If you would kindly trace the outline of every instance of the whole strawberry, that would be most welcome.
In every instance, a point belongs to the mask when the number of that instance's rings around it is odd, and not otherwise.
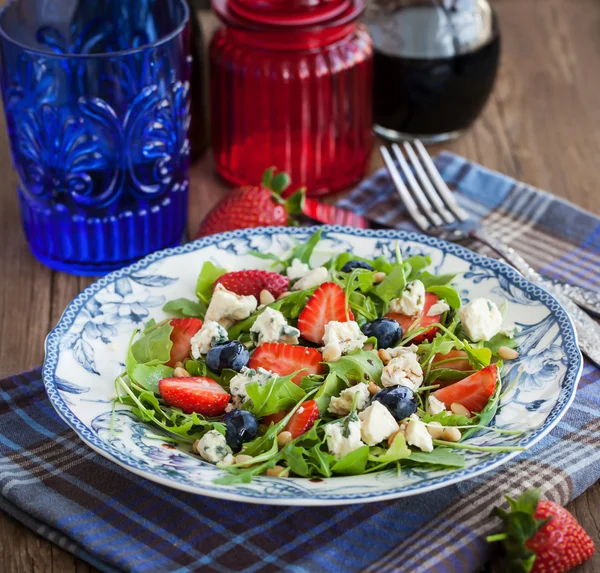
[[[290,221],[290,215],[301,215],[304,196],[304,189],[300,190],[285,200],[281,195],[290,186],[290,177],[284,173],[276,173],[275,168],[268,168],[264,174],[262,184],[258,186],[247,186],[236,188],[213,208],[202,222],[197,236],[200,237],[227,231],[244,228],[264,226],[286,226]]]
[[[540,490],[525,491],[517,500],[506,497],[510,507],[510,513],[498,508],[493,512],[504,521],[505,533],[489,536],[487,541],[502,541],[507,553],[507,571],[518,573],[563,573],[590,559],[594,553],[593,541],[568,510],[550,501],[540,499]]]

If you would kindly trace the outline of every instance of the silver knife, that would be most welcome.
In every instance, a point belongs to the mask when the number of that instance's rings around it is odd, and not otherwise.
[[[591,312],[597,314],[600,307],[600,296],[591,291],[544,278],[528,264],[526,260],[512,248],[487,234],[483,234],[478,231],[473,231],[469,234],[474,238],[490,247],[499,254],[512,266],[531,282],[539,286],[554,296],[569,314],[575,326],[579,347],[586,356],[596,364],[600,366],[600,325],[581,309],[574,301],[580,298],[583,304],[592,308]]]

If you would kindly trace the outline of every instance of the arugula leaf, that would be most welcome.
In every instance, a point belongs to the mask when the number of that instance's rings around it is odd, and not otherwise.
[[[349,453],[338,461],[331,467],[331,471],[335,474],[346,475],[359,475],[364,473],[369,455],[369,446],[363,446]]]
[[[497,383],[495,392],[488,402],[484,409],[473,418],[473,423],[484,426],[488,426],[496,414],[500,400],[500,396],[502,391],[502,385],[500,379]],[[462,433],[461,441],[463,441],[470,436],[480,430],[477,428],[473,428]]]
[[[460,296],[457,291],[453,287],[446,285],[434,285],[427,288],[427,292],[430,292],[437,295],[441,299],[445,300],[451,308],[456,309],[460,308],[461,304]]]
[[[289,258],[289,262],[290,262],[297,258],[304,264],[310,264],[310,260],[316,246],[321,239],[323,229],[321,228],[313,234],[308,240],[296,246],[293,250]]]
[[[144,388],[156,394],[159,394],[159,382],[164,378],[169,378],[173,376],[173,368],[163,365],[150,366],[145,364],[137,364],[129,376],[132,380]]]
[[[180,298],[167,302],[163,308],[164,311],[181,317],[203,318],[206,313],[206,306],[203,302],[198,302],[184,298]]]
[[[212,262],[206,261],[203,265],[197,280],[196,287],[196,295],[201,302],[205,305],[209,305],[209,301],[212,296],[213,286],[216,280],[224,274],[226,273],[226,269],[215,266]]]
[[[478,365],[482,368],[487,366],[491,363],[492,353],[489,348],[472,346],[465,340],[463,340],[463,345],[464,349],[467,353],[472,364]]]
[[[303,477],[308,477],[310,473],[308,464],[305,460],[304,457],[307,451],[303,448],[289,443],[281,452],[283,458],[286,462],[290,470],[296,474]]]
[[[350,354],[343,356],[335,362],[327,363],[330,373],[334,373],[348,384],[362,382],[372,382],[379,383],[383,366],[381,359],[374,352],[358,350]]]
[[[423,269],[431,265],[432,260],[430,256],[414,256],[404,260],[405,269],[405,273],[407,277],[407,282],[410,282],[418,278],[418,273]]]
[[[373,321],[378,318],[378,313],[377,308],[373,300],[369,297],[357,292],[352,292],[349,296],[349,305],[355,317],[356,322],[361,326],[363,323]]]
[[[347,384],[334,372],[330,372],[327,376],[317,392],[314,399],[318,406],[320,414],[323,414],[327,411],[330,401],[333,396],[339,396],[339,395],[343,389],[347,388]]]
[[[514,348],[519,345],[516,340],[505,335],[501,333],[496,335],[489,341],[484,342],[484,346],[492,351],[493,354],[497,354],[500,347],[504,346],[510,348]]]
[[[389,304],[391,300],[397,297],[404,291],[406,284],[405,267],[401,264],[396,264],[384,280],[372,290],[380,299]]]
[[[270,379],[262,385],[257,382],[247,384],[246,391],[253,404],[248,409],[257,417],[263,417],[289,408],[297,404],[307,394],[300,387],[292,382],[293,375],[283,377],[274,377]]]
[[[332,473],[331,468],[331,462],[333,458],[329,453],[322,450],[319,445],[315,445],[307,451],[306,457],[307,461],[317,474],[326,477],[331,477]]]
[[[405,439],[403,435],[397,434],[392,443],[387,450],[380,448],[371,448],[371,450],[368,457],[369,461],[385,464],[407,458],[412,455],[411,450],[407,447]]]
[[[154,366],[166,363],[170,360],[170,354],[173,343],[170,338],[173,328],[168,321],[149,331],[131,345],[131,356],[129,360],[133,359],[139,364],[144,364],[150,366]]]
[[[473,418],[468,418],[465,416],[453,414],[446,411],[435,415],[428,414],[424,414],[421,419],[424,423],[437,422],[444,426],[466,426],[474,424]]]
[[[415,278],[422,281],[427,291],[434,286],[441,286],[446,285],[452,281],[456,276],[456,274],[434,275],[428,272],[422,272]]]
[[[425,377],[424,381],[424,385],[430,385],[436,381],[443,382],[455,382],[461,380],[474,373],[476,370],[465,372],[447,368],[432,368]]]
[[[408,461],[421,464],[429,464],[437,466],[460,468],[465,467],[465,461],[463,456],[455,453],[449,448],[438,447],[431,452],[412,451]]]

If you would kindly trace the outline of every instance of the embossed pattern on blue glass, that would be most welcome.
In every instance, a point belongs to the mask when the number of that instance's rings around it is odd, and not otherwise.
[[[187,136],[190,118],[189,85],[191,62],[189,55],[188,9],[184,0],[56,0],[51,11],[43,0],[13,0],[0,12],[0,52],[2,63],[0,78],[15,170],[19,178],[18,192],[24,231],[34,254],[40,261],[58,270],[81,274],[101,274],[135,261],[153,251],[180,243],[186,223],[190,147]]]

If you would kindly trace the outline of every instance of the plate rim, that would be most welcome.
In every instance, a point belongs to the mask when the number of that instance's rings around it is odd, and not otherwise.
[[[62,419],[88,447],[123,468],[156,483],[191,493],[232,501],[273,505],[314,506],[347,505],[357,503],[370,503],[422,494],[470,479],[500,467],[523,452],[507,452],[463,470],[443,476],[443,484],[439,478],[434,478],[433,483],[421,485],[417,483],[385,492],[380,491],[368,493],[363,496],[328,494],[321,496],[315,491],[312,497],[264,497],[237,493],[235,484],[228,490],[211,490],[204,486],[198,486],[173,481],[141,468],[120,458],[109,450],[112,446],[102,443],[104,448],[94,443],[90,436],[101,442],[88,426],[81,421],[69,407],[60,394],[54,378],[58,364],[59,348],[57,331],[68,319],[75,306],[79,309],[98,292],[121,277],[145,268],[158,261],[173,256],[191,253],[223,241],[261,235],[307,235],[321,229],[325,232],[347,234],[359,237],[411,241],[438,249],[445,253],[455,255],[468,262],[493,269],[524,291],[526,286],[528,293],[547,298],[554,303],[568,326],[575,352],[565,350],[569,361],[564,380],[569,383],[567,399],[561,403],[557,402],[549,412],[544,422],[528,439],[524,447],[528,450],[551,432],[568,410],[575,398],[577,386],[583,370],[584,362],[577,344],[577,334],[573,323],[567,312],[551,293],[528,280],[507,264],[472,251],[460,245],[416,232],[393,229],[375,230],[335,225],[306,227],[260,227],[236,230],[209,236],[178,246],[157,251],[128,266],[112,272],[95,281],[70,301],[57,323],[48,334],[44,343],[45,357],[42,369],[42,378],[47,395],[53,407]],[[576,365],[571,364],[572,359],[576,359]]]

